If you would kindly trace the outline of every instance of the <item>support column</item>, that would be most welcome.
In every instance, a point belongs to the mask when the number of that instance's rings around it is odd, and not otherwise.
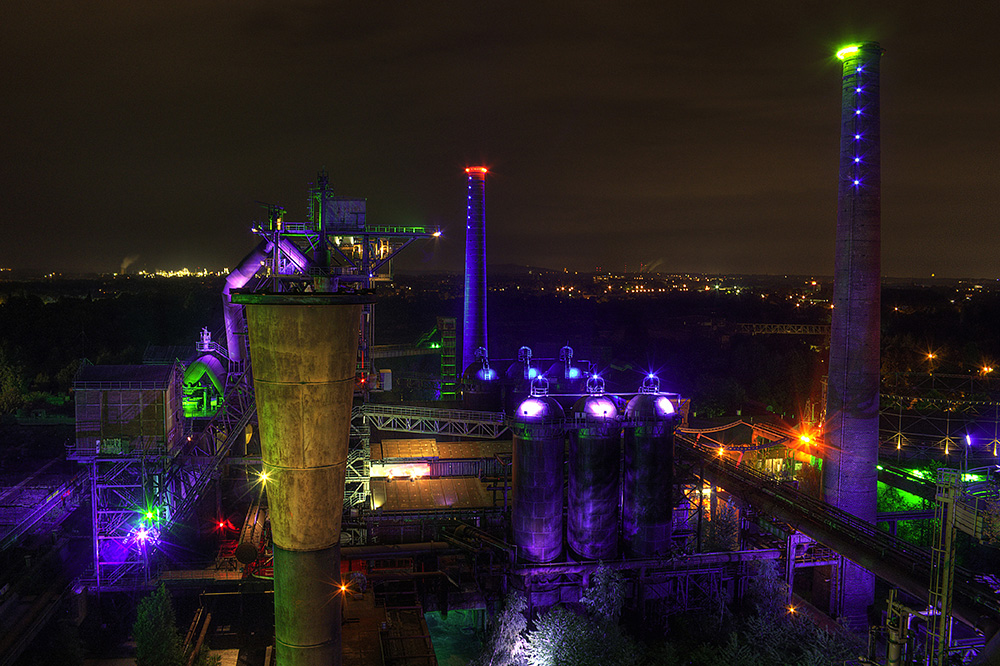
[[[270,509],[274,550],[275,635],[278,666],[340,666],[341,658],[340,533],[358,343],[358,323],[365,296],[320,293],[284,294],[236,294],[233,301],[246,306],[267,495]]]

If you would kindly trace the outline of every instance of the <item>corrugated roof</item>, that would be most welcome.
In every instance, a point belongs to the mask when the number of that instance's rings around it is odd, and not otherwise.
[[[399,480],[371,479],[370,488],[374,505],[384,512],[420,512],[459,509],[493,508],[492,496],[485,490],[485,484],[475,477],[444,477],[442,478],[424,478],[413,480]]]
[[[166,390],[170,385],[175,370],[173,365],[82,365],[78,371],[74,381],[74,388],[79,389],[95,388],[106,389],[125,389],[134,388],[159,389]]]
[[[512,450],[512,440],[500,440],[492,441],[474,440],[455,442],[438,442],[432,439],[385,439],[379,444],[374,442],[371,446],[371,460],[421,460],[436,459],[443,460],[466,459],[489,459],[498,454],[510,454]]]

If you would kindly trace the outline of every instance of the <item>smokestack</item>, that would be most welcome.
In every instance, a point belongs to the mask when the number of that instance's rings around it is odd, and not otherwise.
[[[341,659],[340,533],[358,340],[358,324],[366,297],[348,294],[313,293],[291,294],[235,293],[232,301],[246,306],[266,490],[270,507],[274,552],[275,634],[278,666],[340,666]]]
[[[486,300],[485,227],[485,180],[488,169],[482,166],[474,166],[464,169],[468,177],[466,239],[465,278],[462,356],[458,371],[461,375],[469,364],[475,362],[475,349],[482,347],[488,350],[487,333]]]
[[[830,503],[872,524],[876,519],[880,361],[880,137],[879,67],[882,50],[877,42],[866,42],[842,48],[836,55],[843,63],[840,157],[834,293],[830,347],[826,421],[826,440],[828,447],[823,469],[824,498]],[[874,579],[870,573],[852,564],[845,564],[841,613],[850,619],[862,616],[874,598]]]

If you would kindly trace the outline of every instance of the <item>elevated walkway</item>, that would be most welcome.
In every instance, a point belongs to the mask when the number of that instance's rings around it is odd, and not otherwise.
[[[927,550],[905,542],[846,512],[779,482],[756,470],[741,466],[712,450],[697,444],[692,436],[678,432],[675,438],[678,454],[686,454],[697,459],[705,477],[747,503],[782,520],[895,586],[919,598],[927,598],[931,578],[931,555]],[[953,616],[982,632],[988,640],[1000,630],[1000,601],[990,588],[976,581],[971,571],[959,568],[955,574]]]

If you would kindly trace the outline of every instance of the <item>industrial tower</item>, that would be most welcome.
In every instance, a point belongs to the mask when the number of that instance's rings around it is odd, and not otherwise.
[[[880,141],[879,66],[882,50],[878,43],[866,42],[842,48],[836,55],[843,62],[841,128],[835,270],[826,415],[826,440],[828,447],[823,470],[824,500],[872,524],[876,520],[880,359]],[[861,619],[874,597],[874,579],[871,573],[850,563],[844,567],[840,604],[842,616]]]
[[[485,180],[488,169],[482,166],[473,166],[465,169],[468,179],[466,234],[465,276],[462,354],[458,370],[459,374],[464,373],[466,367],[475,360],[475,352],[480,347],[488,350],[486,304],[485,219]]]

